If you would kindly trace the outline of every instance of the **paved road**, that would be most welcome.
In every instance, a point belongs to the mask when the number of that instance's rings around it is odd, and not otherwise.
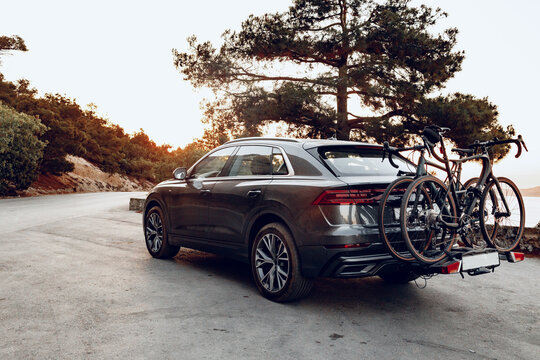
[[[311,296],[303,301],[286,305],[273,303],[259,296],[251,281],[249,267],[227,259],[184,249],[175,259],[166,261],[151,259],[143,243],[141,215],[127,210],[130,193],[100,193],[50,196],[0,201],[0,358],[71,359],[75,358],[238,359],[386,359],[403,358],[428,359],[538,359],[540,355],[540,259],[528,259],[520,264],[504,264],[493,274],[462,279],[457,275],[439,276],[428,281],[423,290],[413,284],[396,286],[386,284],[377,278],[348,280],[319,279]]]

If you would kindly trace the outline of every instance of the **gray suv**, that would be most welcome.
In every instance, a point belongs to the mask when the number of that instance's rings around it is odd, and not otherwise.
[[[175,257],[181,246],[228,256],[250,264],[255,282],[262,295],[274,301],[289,301],[306,296],[312,288],[314,277],[352,278],[377,275],[390,282],[406,282],[415,278],[414,273],[390,256],[378,237],[377,204],[386,186],[401,173],[411,171],[412,165],[403,158],[393,158],[399,169],[382,160],[382,146],[350,141],[265,138],[244,138],[228,142],[208,153],[189,169],[179,168],[174,171],[174,179],[162,182],[152,189],[146,200],[143,221],[146,244],[151,256],[158,258]]]

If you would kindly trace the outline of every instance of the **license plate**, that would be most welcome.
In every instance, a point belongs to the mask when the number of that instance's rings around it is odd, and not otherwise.
[[[500,265],[500,261],[499,256],[497,251],[493,251],[491,252],[482,253],[476,254],[469,254],[471,255],[464,254],[462,258],[462,270],[465,271],[471,270],[483,267],[489,267],[496,266]]]

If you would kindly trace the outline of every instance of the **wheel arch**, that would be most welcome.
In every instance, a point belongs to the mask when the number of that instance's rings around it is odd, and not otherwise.
[[[161,203],[155,199],[152,199],[146,202],[144,210],[143,214],[143,217],[145,217],[149,210],[155,206],[156,206],[160,207],[163,211],[163,207]]]
[[[144,205],[143,212],[142,222],[143,224],[143,230],[146,217],[147,214],[149,210],[155,206],[157,206],[160,208],[164,215],[167,228],[170,229],[170,221],[168,212],[166,207],[162,200],[159,197],[155,196],[149,196],[146,200]],[[169,234],[169,232],[167,232],[167,237]]]
[[[281,216],[275,213],[271,212],[265,212],[256,217],[252,222],[250,227],[246,234],[246,240],[248,247],[248,259],[250,258],[249,254],[251,254],[253,243],[258,232],[266,225],[272,223],[279,223],[285,226],[291,234],[294,242],[297,246],[296,238],[292,228],[288,222]]]

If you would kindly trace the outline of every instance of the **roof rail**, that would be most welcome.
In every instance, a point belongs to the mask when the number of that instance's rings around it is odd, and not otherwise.
[[[226,144],[234,143],[238,142],[247,141],[268,141],[268,140],[272,141],[276,141],[293,142],[297,143],[302,142],[298,139],[289,138],[271,137],[246,137],[244,138],[240,138],[228,141]]]

